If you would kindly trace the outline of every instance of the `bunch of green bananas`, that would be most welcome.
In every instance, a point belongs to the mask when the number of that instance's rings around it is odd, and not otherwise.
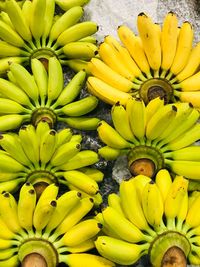
[[[185,176],[190,179],[200,179],[200,146],[194,145],[200,138],[199,112],[188,103],[177,103],[164,105],[164,100],[156,98],[149,102],[147,107],[141,99],[132,98],[127,101],[126,108],[118,103],[112,107],[111,115],[114,128],[105,121],[101,121],[97,129],[99,137],[106,146],[102,147],[98,150],[99,154],[104,158],[109,160],[113,160],[123,154],[127,155],[130,169],[133,175],[142,174],[153,177],[160,168],[168,168],[176,174]]]
[[[91,1],[89,0],[55,0],[55,2],[59,7],[65,11],[66,11],[73,7],[78,6],[83,6],[89,3]]]
[[[98,252],[104,257],[116,263],[127,265],[134,264],[143,254],[149,254],[149,256],[152,266],[160,267],[164,255],[167,250],[172,247],[177,247],[181,249],[191,264],[200,264],[200,218],[199,214],[200,196],[200,192],[194,192],[188,196],[188,180],[181,176],[175,176],[173,181],[167,169],[162,169],[157,174],[154,182],[149,177],[142,175],[135,176],[129,180],[125,180],[120,183],[119,194],[112,193],[108,197],[108,204],[95,218],[103,224],[103,229],[104,235],[100,234],[95,243]]]
[[[64,87],[64,77],[61,64],[56,57],[50,57],[48,63],[48,72],[40,60],[35,58],[31,60],[31,64],[32,74],[24,67],[17,63],[11,63],[9,67],[8,76],[9,80],[0,77],[0,131],[4,131],[16,129],[24,123],[30,122],[36,125],[44,118],[49,121],[50,125],[54,126],[54,124],[60,121],[67,123],[67,125],[73,128],[88,130],[96,129],[99,119],[95,118],[91,118],[83,116],[95,109],[98,103],[98,99],[94,96],[90,95],[78,100],[77,99],[85,82],[86,76],[86,72],[82,70],[75,74],[71,80]]]
[[[118,42],[114,37],[108,35],[100,45],[98,51],[100,58],[93,58],[89,64],[89,68],[93,76],[89,77],[88,82],[89,91],[104,101],[112,105],[119,101],[121,104],[126,105],[128,99],[132,96],[140,97],[147,103],[157,96],[163,97],[167,103],[176,101],[189,102],[193,104],[196,108],[200,108],[200,73],[199,69],[200,61],[200,42],[193,47],[193,39],[194,31],[189,21],[183,22],[179,29],[177,15],[170,11],[165,18],[162,27],[158,24],[154,23],[150,17],[143,13],[139,14],[137,20],[138,32],[138,36],[134,34],[132,30],[125,25],[118,26],[118,35],[122,43]]]
[[[94,248],[94,241],[102,226],[95,218],[90,218],[86,215],[92,210],[94,204],[91,198],[81,198],[81,193],[75,190],[67,192],[58,197],[58,192],[59,188],[54,184],[49,185],[43,192],[38,201],[34,187],[31,183],[26,183],[20,188],[18,203],[13,195],[8,192],[0,193],[0,211],[1,215],[0,222],[0,267],[6,267],[10,266],[15,267],[25,260],[26,256],[33,253],[38,253],[46,260],[46,266],[50,267],[57,266],[61,261],[69,265],[67,266],[83,266],[87,267],[96,266],[116,266],[111,262],[101,257],[84,252]]]
[[[96,152],[89,150],[81,150],[81,144],[82,136],[79,134],[73,134],[69,128],[66,128],[57,132],[53,129],[50,129],[49,125],[46,121],[41,121],[36,128],[30,124],[21,127],[18,134],[16,133],[9,133],[1,134],[0,139],[0,145],[2,149],[0,151],[0,192],[7,191],[11,192],[17,190],[21,184],[28,181],[36,185],[39,183],[44,182],[47,184],[51,184],[52,182],[62,184],[73,190],[76,189],[81,192],[83,196],[89,196],[94,199],[95,204],[100,204],[102,200],[97,182],[103,181],[103,173],[97,169],[89,166],[99,161],[98,155]]]
[[[97,24],[91,21],[80,21],[84,11],[81,6],[75,6],[71,8],[64,13],[56,16],[55,13],[55,0],[25,0],[21,7],[15,0],[5,0],[5,11],[1,12],[0,21],[0,73],[3,74],[7,71],[10,62],[14,62],[22,64],[27,64],[32,58],[49,59],[49,57],[54,56],[58,57],[61,63],[67,65],[76,71],[77,69],[77,65],[82,67],[87,65],[87,61],[91,59],[97,53],[96,40],[93,35],[98,29]]]

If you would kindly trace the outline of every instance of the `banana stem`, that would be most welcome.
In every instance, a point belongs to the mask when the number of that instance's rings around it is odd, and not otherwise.
[[[174,230],[175,228],[175,219],[173,218],[167,218],[167,226],[168,230]]]
[[[30,267],[34,266],[41,267],[48,267],[47,263],[44,257],[41,255],[37,253],[33,253],[29,254],[23,259],[22,264],[21,266],[24,267]]]

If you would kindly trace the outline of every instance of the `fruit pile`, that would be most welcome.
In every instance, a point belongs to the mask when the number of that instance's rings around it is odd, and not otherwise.
[[[95,35],[99,26],[93,21],[84,21],[84,7],[89,0],[0,0],[0,26],[0,224],[0,267],[34,266],[47,267],[65,266],[76,267],[108,267],[121,265],[128,266],[136,264],[144,255],[148,256],[148,266],[164,267],[174,261],[176,266],[185,267],[187,263],[195,266],[200,264],[200,169],[200,125],[199,120],[200,94],[200,44],[193,45],[194,30],[188,21],[179,26],[176,14],[169,12],[161,25],[155,24],[148,15],[141,12],[138,16],[138,36],[124,24],[117,28],[120,41],[108,34],[102,43],[98,44]],[[106,176],[100,167],[101,161],[111,164],[121,157],[125,158],[131,178],[120,181],[116,192],[104,195],[101,188],[106,185]],[[94,136],[98,146],[88,148],[83,139],[88,134]],[[103,115],[101,104],[109,109],[108,120]]]

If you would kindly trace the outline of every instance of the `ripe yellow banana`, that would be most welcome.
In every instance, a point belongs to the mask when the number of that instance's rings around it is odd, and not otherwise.
[[[68,1],[62,0],[55,0],[56,4],[62,9],[65,10],[65,11],[70,9],[76,6],[83,6],[87,4],[90,0],[66,0]]]
[[[163,203],[164,203],[168,193],[171,187],[172,183],[172,179],[168,170],[166,169],[162,169],[158,171],[156,175],[155,180],[156,184],[160,191],[163,199]]]
[[[77,41],[75,42],[71,42],[64,45],[63,50],[64,53],[68,59],[76,59],[89,60],[94,57],[98,53],[97,48],[98,47],[94,44],[89,42],[83,42]]]

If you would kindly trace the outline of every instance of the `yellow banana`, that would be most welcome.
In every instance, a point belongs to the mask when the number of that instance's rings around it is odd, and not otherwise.
[[[159,98],[161,97],[157,97],[148,102],[148,104],[146,106],[146,121],[148,122],[155,112],[159,110],[160,108],[164,106],[164,99]]]
[[[65,10],[65,11],[70,9],[76,6],[83,6],[87,4],[90,0],[66,0],[68,1],[62,0],[55,0],[56,4],[62,9]]]
[[[21,173],[19,172],[24,172],[26,169],[23,165],[13,158],[9,156],[9,155],[2,150],[0,150],[0,171],[3,172],[10,172],[12,169],[12,172],[18,173],[17,172]]]
[[[200,90],[200,84],[199,86],[200,78],[200,71],[198,71],[198,72],[194,74],[194,75],[187,78],[179,83],[180,84],[176,86],[180,87],[184,92],[192,91],[196,91]]]
[[[126,105],[127,101],[132,97],[128,93],[121,91],[118,90],[114,87],[106,83],[98,78],[92,76],[88,78],[87,83],[87,87],[90,93],[96,96],[105,102],[112,105],[117,103],[118,102],[123,105]]]
[[[107,145],[113,148],[119,149],[123,149],[131,147],[131,144],[127,141],[113,128],[105,121],[101,121],[98,126],[97,130],[99,137],[102,141],[103,142]]]
[[[120,149],[113,148],[108,146],[104,146],[98,149],[98,154],[103,158],[107,160],[114,160],[118,158],[121,154],[122,150]]]
[[[33,214],[35,209],[36,203],[36,193],[34,188],[33,185],[28,182],[21,187],[19,197],[17,209],[18,218],[20,226],[28,231],[32,231],[33,221]]]
[[[55,0],[49,0],[51,1],[46,1],[46,6],[44,18],[45,21],[44,26],[42,38],[42,46],[46,46],[46,40],[48,37],[52,27],[54,19],[55,9]]]
[[[87,175],[93,179],[97,182],[99,182],[103,181],[104,175],[104,173],[96,168],[88,167],[81,167],[79,170]]]
[[[140,257],[144,254],[146,254],[149,247],[149,243],[143,244],[134,244],[121,240],[107,236],[99,236],[95,242],[95,245],[100,255],[116,263],[123,265],[131,265],[137,262]]]
[[[93,43],[76,41],[77,42],[71,42],[64,45],[63,50],[64,53],[68,59],[78,59],[89,60],[93,57],[98,53],[97,48],[98,47],[94,44]]]
[[[196,197],[195,199],[192,203],[189,210],[188,211],[185,222],[185,228],[187,229],[191,228],[195,228],[199,226],[200,222],[200,217],[198,211],[198,209],[200,201],[200,196]]]
[[[137,23],[139,34],[141,38],[145,53],[147,57],[150,66],[154,71],[158,71],[160,69],[161,63],[161,53],[160,38],[156,29],[153,22],[150,17],[143,13],[140,13],[137,18]]]
[[[8,259],[0,261],[0,265],[1,267],[5,266],[9,267],[18,266],[20,262],[19,261],[18,255],[15,255],[13,256]]]
[[[0,45],[0,56],[3,57],[12,57],[23,56],[27,56],[28,54],[28,53],[18,47],[17,47],[6,42],[1,40]]]
[[[152,179],[147,176],[141,174],[139,175],[138,175],[134,177],[131,178],[131,181],[136,189],[139,201],[141,202],[139,203],[142,203],[143,191],[144,188],[146,184],[150,182],[151,180]]]
[[[27,109],[23,107],[23,106],[16,102],[10,99],[2,98],[0,98],[0,113],[1,115],[8,114],[14,114],[18,113],[17,114],[25,112],[27,112]],[[29,110],[28,111],[29,113]]]
[[[120,197],[119,195],[115,193],[112,193],[108,195],[108,203],[109,207],[112,207],[114,209],[123,216],[124,216],[124,214],[122,210]]]
[[[178,92],[178,94],[177,94],[179,98],[182,102],[188,102],[192,104],[195,108],[199,109],[200,105],[200,92],[198,91],[186,91],[184,92]]]
[[[156,184],[160,191],[163,199],[163,203],[164,203],[168,193],[171,187],[172,183],[172,179],[168,170],[166,169],[162,169],[158,171],[156,175],[155,180]]]
[[[30,116],[28,115],[12,114],[8,114],[6,115],[0,116],[0,131],[2,132],[15,129],[19,127],[26,121],[30,119]]]
[[[94,57],[91,60],[88,64],[91,74],[104,82],[117,89],[124,92],[128,92],[132,89],[133,85],[131,81],[124,77],[120,74],[118,73],[109,66],[99,59]]]

